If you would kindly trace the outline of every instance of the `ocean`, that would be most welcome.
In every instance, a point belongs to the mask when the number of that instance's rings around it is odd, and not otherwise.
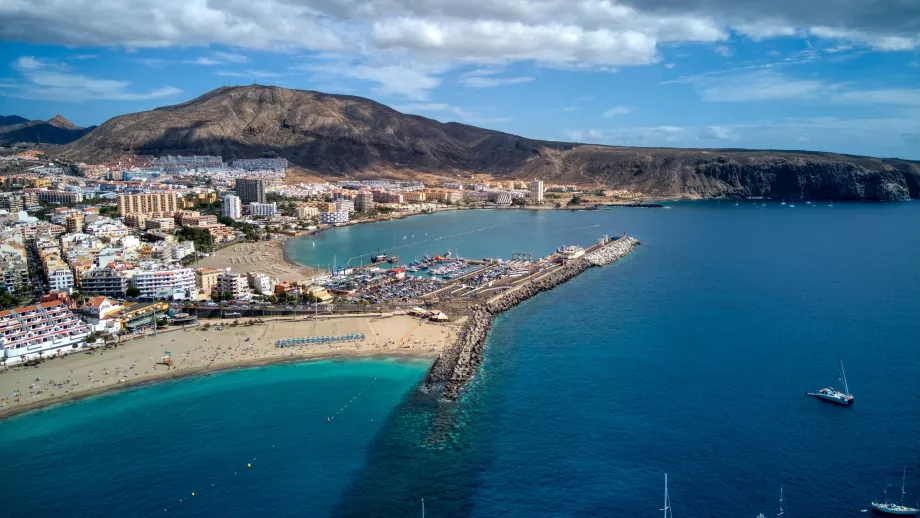
[[[748,203],[685,202],[668,209],[621,208],[596,211],[460,211],[336,229],[296,242],[288,252],[305,264],[348,264],[381,248],[407,259],[449,251],[468,257],[508,257],[513,251],[543,255],[564,244],[588,245],[604,234],[636,236],[645,243],[623,261],[588,272],[501,315],[490,333],[484,364],[459,401],[449,404],[416,390],[427,363],[370,360],[274,366],[160,384],[63,405],[0,422],[0,451],[4,451],[6,480],[0,489],[5,514],[85,516],[247,516],[261,511],[280,516],[420,516],[423,497],[427,516],[656,516],[662,506],[665,472],[675,517],[776,515],[781,485],[788,517],[856,516],[891,483],[897,498],[902,468],[907,468],[908,504],[920,496],[920,232],[920,206],[915,203],[761,206]],[[836,407],[804,395],[835,382],[840,358],[856,401],[851,407]],[[331,424],[324,418],[355,398]]]

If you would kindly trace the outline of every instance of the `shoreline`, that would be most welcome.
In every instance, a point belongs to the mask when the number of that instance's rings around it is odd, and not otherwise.
[[[51,405],[78,400],[107,392],[158,382],[223,371],[292,362],[314,361],[328,359],[354,360],[380,358],[416,358],[431,362],[445,348],[456,340],[463,318],[451,323],[435,323],[409,316],[393,314],[322,319],[314,321],[270,320],[260,325],[235,325],[224,323],[222,329],[194,327],[153,335],[112,346],[47,360],[37,366],[20,366],[0,373],[0,420]],[[278,347],[279,341],[310,336],[344,337],[349,335],[361,337],[313,344]]]
[[[394,359],[399,360],[415,359],[420,360],[430,360],[429,365],[438,357],[436,353],[417,354],[397,351],[364,355],[356,355],[330,351],[318,354],[254,359],[213,366],[203,366],[175,372],[170,375],[151,375],[141,379],[105,386],[96,387],[72,394],[66,394],[28,403],[19,406],[0,408],[0,422],[13,417],[54,407],[78,402],[82,400],[118,391],[136,389],[151,385],[202,376],[228,371],[242,370],[286,364],[307,363],[335,359],[346,361]]]

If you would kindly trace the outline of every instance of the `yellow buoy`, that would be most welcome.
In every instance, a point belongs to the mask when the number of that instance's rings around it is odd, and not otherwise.
[[[246,466],[249,468],[251,468],[251,463],[250,463]]]

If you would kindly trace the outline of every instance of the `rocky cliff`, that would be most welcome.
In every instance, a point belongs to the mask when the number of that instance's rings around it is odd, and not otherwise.
[[[896,200],[920,196],[920,162],[795,151],[763,151],[700,149],[634,148],[542,141],[457,123],[442,123],[422,117],[404,114],[366,98],[252,85],[220,88],[186,103],[113,118],[61,151],[65,157],[93,163],[121,154],[212,154],[230,158],[280,156],[320,177],[411,177],[421,175],[446,175],[480,173],[515,179],[541,178],[551,183],[572,183],[600,188],[625,188],[657,197],[769,196],[773,197]]]

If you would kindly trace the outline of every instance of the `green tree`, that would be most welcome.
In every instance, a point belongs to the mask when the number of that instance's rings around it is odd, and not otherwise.
[[[136,297],[140,296],[141,292],[137,287],[131,287],[127,288],[125,293],[127,297]]]
[[[571,198],[567,204],[568,206],[572,206],[580,204],[582,202],[582,198],[576,195]]]

